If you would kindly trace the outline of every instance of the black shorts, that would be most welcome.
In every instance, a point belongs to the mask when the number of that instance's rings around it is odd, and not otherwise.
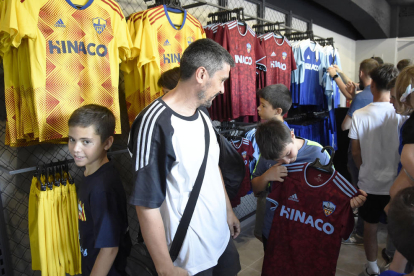
[[[211,268],[198,273],[194,276],[236,276],[241,269],[238,251],[231,237],[230,240],[225,250],[219,259],[217,265]]]
[[[385,214],[384,210],[385,206],[389,203],[390,199],[390,195],[380,195],[368,194],[367,198],[363,206],[359,207],[358,211],[360,215],[363,219],[365,221],[372,224],[381,222],[380,221],[380,217]]]

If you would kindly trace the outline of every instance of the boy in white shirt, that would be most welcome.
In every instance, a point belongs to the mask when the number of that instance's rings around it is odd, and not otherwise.
[[[390,101],[390,91],[386,89],[387,83],[397,76],[398,70],[391,64],[385,64],[372,70],[370,74],[372,80],[371,87],[371,91],[373,95],[373,102],[365,107],[358,110],[353,114],[352,123],[349,136],[352,140],[352,155],[359,172],[358,187],[367,192],[368,196],[366,202],[359,210],[361,216],[364,220],[364,246],[368,262],[366,265],[365,275],[378,275],[380,271],[376,261],[378,248],[377,238],[378,222],[384,208],[388,203],[390,199],[389,190],[393,182],[397,175],[397,168],[399,160],[398,148],[399,142],[399,129],[406,118],[396,113]]]

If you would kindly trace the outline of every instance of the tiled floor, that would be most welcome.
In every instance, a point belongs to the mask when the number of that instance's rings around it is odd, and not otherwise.
[[[254,219],[250,219],[251,222],[243,226],[242,223],[242,231],[239,237],[235,241],[239,253],[242,270],[238,275],[241,276],[257,276],[261,275],[262,264],[264,255],[262,243],[253,236],[254,226]],[[336,275],[341,276],[360,275],[363,270],[363,266],[366,261],[365,254],[363,246],[349,245],[342,245],[337,265]],[[380,225],[380,230],[378,236],[379,244],[378,263],[381,268],[384,264],[384,262],[381,256],[381,250],[386,246],[386,228],[384,225]]]

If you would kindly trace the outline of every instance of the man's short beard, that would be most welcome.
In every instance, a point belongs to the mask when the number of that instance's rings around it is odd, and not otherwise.
[[[205,94],[206,90],[202,90],[198,92],[198,98],[200,102],[201,102],[200,107],[210,108],[212,106],[212,102],[217,95],[219,95],[219,93],[218,93],[209,99],[206,99],[206,98]]]

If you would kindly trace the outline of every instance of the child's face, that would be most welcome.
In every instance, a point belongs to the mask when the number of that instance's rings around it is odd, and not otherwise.
[[[86,168],[95,166],[100,167],[103,157],[106,156],[106,152],[109,148],[108,140],[103,143],[101,141],[101,137],[95,133],[95,129],[93,125],[85,128],[78,126],[73,127],[69,127],[69,137],[68,146],[70,153],[74,159],[76,165],[82,167],[80,166],[85,166]]]
[[[269,120],[275,117],[275,115],[278,115],[278,113],[277,109],[273,109],[272,105],[266,100],[262,98],[260,98],[260,104],[257,108],[259,117],[262,119],[260,120]]]
[[[292,136],[292,142],[286,145],[286,146],[282,152],[282,154],[280,158],[275,161],[285,164],[288,164],[293,163],[296,161],[298,153],[298,148],[296,144],[294,143],[295,139],[295,137],[292,130],[291,134]]]

